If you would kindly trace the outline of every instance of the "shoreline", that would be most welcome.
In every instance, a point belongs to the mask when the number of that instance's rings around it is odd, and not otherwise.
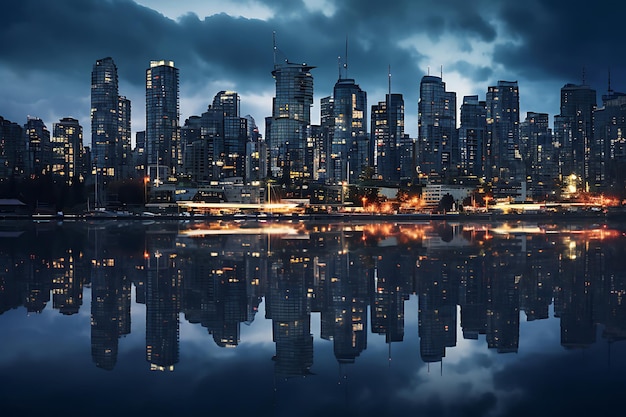
[[[535,221],[552,222],[585,221],[593,220],[600,221],[626,221],[626,210],[618,211],[599,212],[587,211],[551,213],[510,213],[506,214],[493,212],[483,213],[449,213],[445,214],[417,213],[386,214],[380,213],[346,213],[272,214],[265,213],[255,214],[212,214],[204,215],[174,214],[159,214],[103,213],[98,215],[78,214],[57,214],[41,215],[0,213],[0,221],[69,222],[87,222],[105,220],[144,221],[148,220],[159,221],[167,221],[171,220],[184,221],[280,221],[302,221],[357,222],[361,221],[388,222],[406,221],[410,222],[429,221],[457,221],[461,222],[484,221]]]

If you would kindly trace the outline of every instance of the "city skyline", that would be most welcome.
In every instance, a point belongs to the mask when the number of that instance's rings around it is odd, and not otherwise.
[[[319,124],[321,98],[331,94],[342,62],[348,62],[348,73],[369,95],[369,104],[385,100],[388,66],[392,74],[392,93],[404,94],[407,134],[417,138],[417,105],[420,79],[427,74],[442,75],[448,91],[456,91],[458,104],[465,95],[477,95],[483,100],[488,87],[500,80],[519,81],[521,118],[529,111],[550,114],[550,122],[559,111],[559,89],[568,83],[581,84],[583,80],[600,94],[607,91],[610,71],[612,89],[623,92],[625,59],[612,53],[612,43],[619,41],[616,10],[607,10],[601,2],[591,11],[569,3],[564,8],[539,1],[519,5],[480,1],[470,5],[452,0],[435,5],[418,2],[396,2],[382,6],[351,2],[310,1],[278,6],[269,1],[189,2],[177,7],[168,2],[119,0],[112,2],[89,0],[88,7],[77,7],[69,0],[52,6],[35,2],[10,2],[0,32],[6,41],[0,49],[0,115],[20,124],[28,115],[41,118],[48,126],[64,117],[75,117],[83,127],[89,126],[89,71],[95,61],[111,55],[118,67],[120,90],[133,104],[132,134],[145,129],[144,70],[151,60],[173,60],[180,69],[181,125],[185,118],[203,112],[216,92],[233,89],[241,95],[241,115],[251,114],[258,122],[270,115],[274,84],[272,77],[272,34],[276,32],[278,58],[312,65],[315,82],[312,123]],[[602,32],[593,26],[594,16],[604,19]],[[60,23],[48,31],[50,20]],[[110,26],[118,29],[105,36]]]

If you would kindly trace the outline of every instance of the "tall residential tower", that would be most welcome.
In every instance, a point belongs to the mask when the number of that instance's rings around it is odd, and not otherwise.
[[[151,180],[161,182],[177,174],[181,164],[180,133],[179,118],[180,114],[179,105],[179,71],[174,65],[174,61],[151,61],[150,66],[146,72],[146,148],[148,169]]]

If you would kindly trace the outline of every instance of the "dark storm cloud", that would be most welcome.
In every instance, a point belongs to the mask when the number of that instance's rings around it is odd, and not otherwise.
[[[243,94],[270,94],[274,87],[270,72],[272,68],[272,33],[276,32],[279,51],[277,58],[314,65],[315,89],[317,98],[331,94],[340,68],[337,57],[345,55],[345,39],[349,44],[349,75],[368,92],[370,104],[383,99],[387,84],[387,67],[392,66],[393,91],[405,94],[407,114],[414,116],[420,79],[428,66],[439,67],[441,55],[445,56],[446,73],[457,71],[468,83],[477,83],[471,93],[485,96],[484,85],[503,79],[519,79],[522,101],[535,99],[524,95],[524,91],[541,91],[536,83],[551,82],[546,91],[558,98],[558,86],[580,80],[583,65],[595,89],[604,89],[608,67],[612,70],[615,86],[619,88],[626,69],[626,56],[619,53],[622,36],[619,12],[603,0],[588,6],[577,6],[576,2],[537,0],[527,2],[482,0],[397,1],[363,0],[325,1],[310,9],[303,0],[257,0],[275,13],[265,20],[219,14],[199,17],[191,12],[185,13],[183,1],[179,20],[174,20],[130,0],[11,0],[4,3],[0,21],[0,115],[22,123],[29,104],[33,107],[27,113],[49,117],[80,116],[83,126],[88,127],[89,78],[93,62],[109,55],[116,61],[121,82],[120,94],[131,96],[134,112],[142,108],[145,70],[153,59],[174,60],[181,73],[181,99],[190,94],[207,94],[205,107],[220,88],[212,92],[205,91],[207,86],[221,82]],[[460,53],[474,54],[474,61],[455,55]],[[242,8],[246,8],[246,0],[232,0]],[[253,114],[259,121],[269,114]],[[449,89],[461,88],[448,82]],[[552,113],[553,109],[533,108]],[[191,114],[180,114],[183,120]],[[435,46],[424,44],[429,39]]]
[[[504,30],[512,35],[517,41],[513,44],[504,44],[497,48],[494,59],[506,67],[514,68],[521,74],[531,77],[562,80],[563,84],[567,82],[582,83],[583,67],[587,75],[586,82],[601,92],[605,92],[608,71],[610,67],[619,86],[625,87],[626,65],[626,57],[620,50],[624,39],[623,28],[624,3],[602,0],[590,3],[580,1],[568,2],[564,1],[532,0],[527,2],[507,2],[500,16]]]

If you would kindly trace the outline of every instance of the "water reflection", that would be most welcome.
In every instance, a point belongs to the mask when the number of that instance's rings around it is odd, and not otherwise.
[[[176,372],[187,359],[181,352],[181,322],[203,327],[219,349],[236,348],[242,343],[241,325],[251,326],[260,311],[271,324],[271,333],[263,336],[273,343],[273,377],[280,379],[310,375],[317,360],[315,337],[332,344],[332,353],[340,370],[339,381],[347,377],[344,365],[357,363],[368,347],[368,337],[384,336],[388,362],[393,359],[395,346],[405,341],[405,321],[416,318],[420,360],[427,364],[437,363],[441,373],[443,360],[463,341],[474,341],[501,355],[520,351],[520,320],[534,321],[559,319],[561,346],[566,349],[590,349],[599,337],[611,343],[626,339],[626,271],[623,266],[626,253],[624,233],[617,227],[589,225],[570,226],[502,225],[434,223],[422,224],[251,224],[157,223],[147,224],[114,222],[87,224],[4,224],[0,247],[0,314],[22,306],[29,313],[43,313],[52,300],[52,309],[68,317],[90,308],[91,359],[97,368],[115,370],[120,352],[120,338],[131,335],[131,319],[145,322],[145,369]],[[145,304],[144,318],[130,313]],[[90,306],[83,305],[83,292],[90,292]],[[0,316],[0,330],[8,326],[6,317]],[[407,303],[414,296],[418,303]]]

